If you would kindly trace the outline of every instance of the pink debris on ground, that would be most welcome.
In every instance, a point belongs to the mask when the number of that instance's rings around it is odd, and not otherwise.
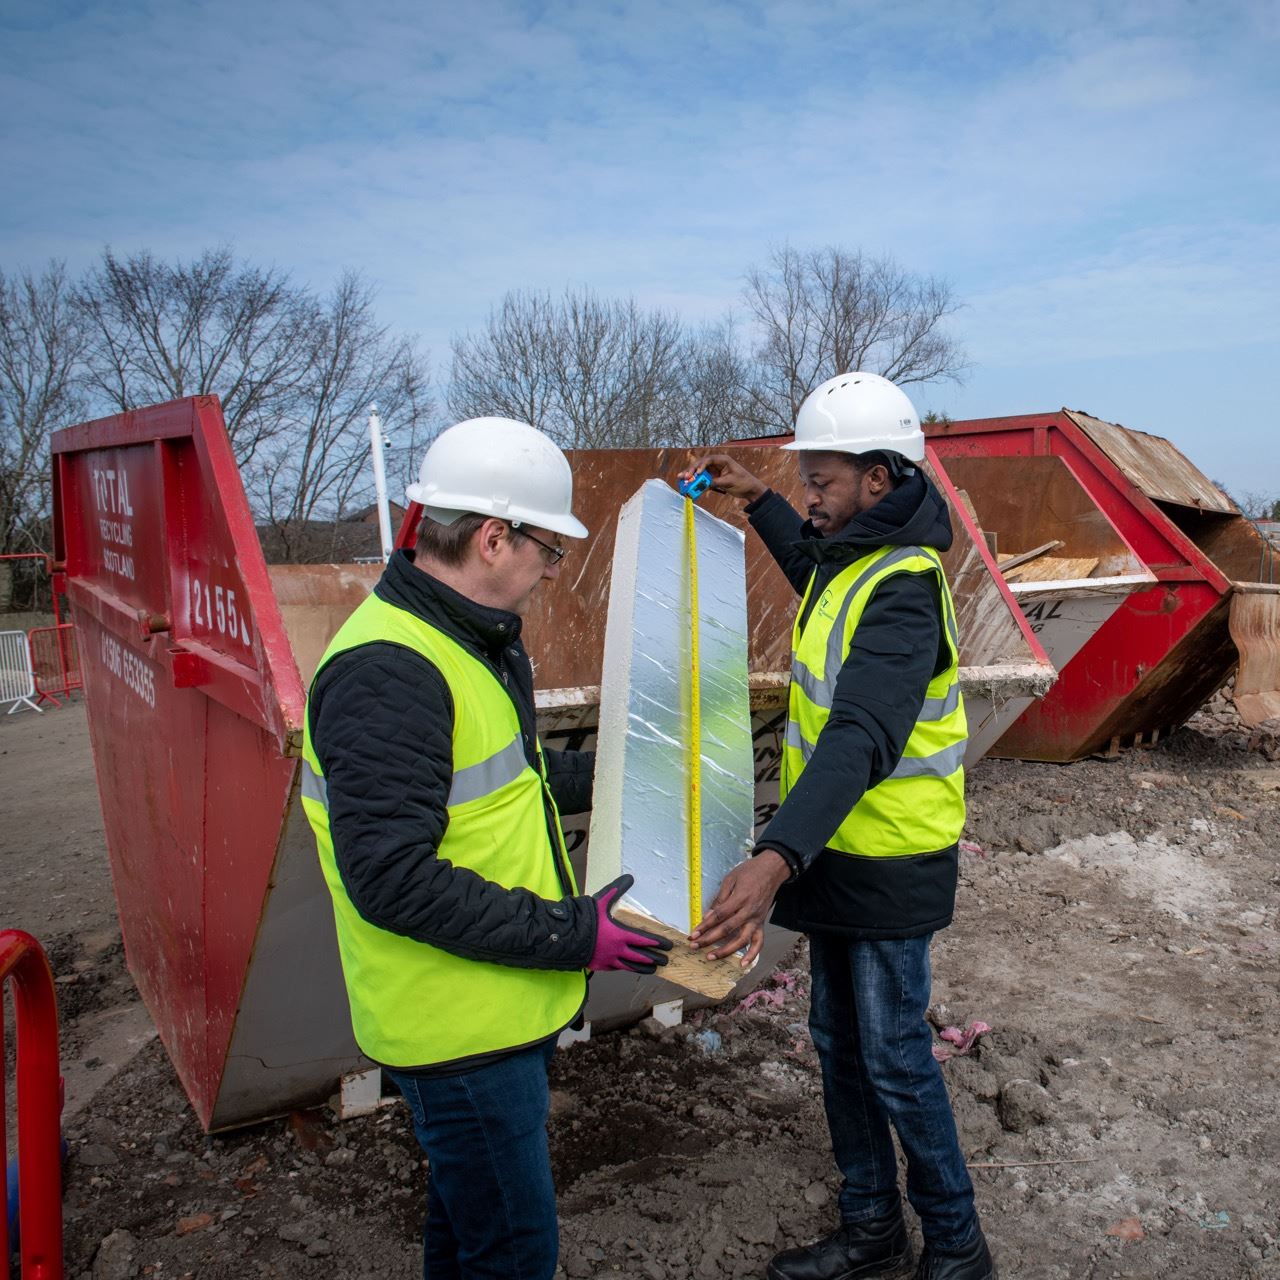
[[[782,970],[770,977],[768,989],[763,987],[751,993],[736,1006],[734,1012],[742,1012],[759,1005],[777,1009],[784,1007],[789,994],[795,994],[799,975],[796,970]]]
[[[965,1056],[971,1053],[979,1038],[993,1029],[983,1021],[973,1021],[963,1029],[957,1026],[948,1026],[939,1033],[940,1039],[952,1046],[935,1044],[932,1051],[936,1060],[942,1062],[954,1057]]]
[[[758,1005],[763,1005],[773,1008],[782,1008],[786,1000],[786,994],[784,990],[776,988],[772,989],[759,988],[743,999],[737,1007],[736,1012],[742,1012],[750,1009]]]
[[[985,860],[987,856],[985,848],[979,843],[969,840],[962,840],[959,843],[959,848],[961,852],[973,854]]]

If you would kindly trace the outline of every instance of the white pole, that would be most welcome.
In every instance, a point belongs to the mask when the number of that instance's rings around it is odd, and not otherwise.
[[[384,461],[384,450],[387,443],[375,404],[371,404],[369,416],[369,430],[382,554],[384,562],[388,561],[393,548]]]

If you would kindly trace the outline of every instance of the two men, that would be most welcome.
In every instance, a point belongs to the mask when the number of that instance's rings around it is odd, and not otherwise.
[[[593,756],[544,750],[537,739],[531,665],[520,639],[521,618],[540,583],[557,578],[565,540],[588,534],[573,514],[569,463],[550,439],[529,425],[488,417],[450,427],[430,447],[409,497],[426,507],[415,554],[397,551],[371,595],[342,626],[324,654],[311,688],[304,730],[303,799],[331,894],[356,1043],[387,1069],[404,1095],[430,1166],[423,1274],[431,1280],[552,1280],[558,1251],[556,1211],[545,1127],[548,1109],[547,1067],[560,1032],[578,1018],[586,996],[586,970],[655,971],[670,943],[614,923],[609,908],[632,883],[626,876],[592,896],[578,894],[558,816],[590,808]]]
[[[917,1280],[990,1280],[996,1273],[975,1213],[973,1191],[924,1015],[930,1000],[929,940],[952,920],[964,807],[963,757],[968,734],[958,680],[959,656],[954,606],[938,554],[953,542],[947,506],[920,470],[925,446],[915,409],[902,391],[877,375],[854,372],[822,383],[802,404],[791,449],[797,451],[809,521],[732,458],[714,453],[692,466],[710,471],[714,487],[743,501],[750,522],[802,599],[793,630],[792,671],[781,771],[781,805],[747,862],[730,873],[691,941],[717,957],[745,947],[748,960],[759,950],[766,918],[809,935],[812,976],[811,1031],[819,1057],[834,1157],[843,1176],[839,1230],[812,1245],[784,1251],[769,1264],[769,1280],[842,1280],[899,1273],[912,1254],[901,1211],[892,1128],[907,1159],[907,1194],[920,1219],[925,1245]]]
[[[536,739],[530,666],[519,641],[520,615],[540,581],[557,577],[563,539],[587,534],[571,513],[572,479],[563,454],[531,426],[484,418],[452,427],[431,447],[410,497],[427,507],[416,561],[401,553],[329,647],[312,686],[305,736],[304,798],[331,891],[357,1042],[399,1082],[430,1163],[425,1276],[550,1278],[556,1259],[555,1205],[546,1145],[546,1067],[558,1032],[575,1018],[585,996],[584,968],[654,969],[665,943],[612,922],[609,906],[630,884],[625,878],[590,898],[576,893],[557,817],[590,807],[590,758],[541,751]],[[795,629],[780,807],[749,860],[729,875],[692,941],[716,955],[758,953],[767,917],[811,935],[812,1021],[835,1157],[843,1176],[840,1228],[821,1242],[779,1254],[768,1267],[771,1280],[839,1280],[892,1274],[910,1261],[891,1129],[908,1157],[907,1187],[926,1239],[918,1280],[986,1280],[994,1275],[927,1025],[930,937],[952,919],[963,806],[965,732],[954,607],[938,555],[952,542],[946,505],[920,471],[924,441],[910,400],[883,378],[854,372],[820,386],[802,407],[795,432],[809,521],[725,454],[701,459],[719,490],[743,500],[752,524],[802,598]]]

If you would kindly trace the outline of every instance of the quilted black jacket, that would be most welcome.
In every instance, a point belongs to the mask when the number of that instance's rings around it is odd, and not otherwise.
[[[430,944],[462,957],[520,967],[568,970],[585,967],[595,946],[596,912],[592,898],[572,895],[561,870],[562,898],[549,901],[521,888],[508,889],[436,855],[448,822],[446,803],[452,776],[451,735],[456,709],[440,670],[416,652],[396,644],[378,642],[344,652],[326,665],[314,683],[307,708],[312,740],[325,774],[336,861],[347,893],[362,917],[377,927]],[[526,755],[535,768],[535,720],[531,663],[520,640],[521,620],[517,615],[477,604],[414,566],[411,552],[396,551],[374,591],[381,599],[426,620],[466,647],[502,680],[519,714]],[[547,751],[545,755],[552,794],[565,815],[590,809],[594,754]]]

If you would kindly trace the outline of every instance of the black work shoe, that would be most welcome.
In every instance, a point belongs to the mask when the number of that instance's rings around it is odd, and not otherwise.
[[[842,1225],[836,1232],[810,1245],[783,1251],[773,1258],[767,1269],[768,1280],[861,1280],[873,1277],[888,1277],[902,1273],[911,1262],[912,1252],[901,1213],[895,1213],[880,1218]]]
[[[980,1228],[975,1239],[962,1250],[955,1252],[944,1252],[926,1244],[915,1274],[915,1280],[997,1280],[997,1270]]]

